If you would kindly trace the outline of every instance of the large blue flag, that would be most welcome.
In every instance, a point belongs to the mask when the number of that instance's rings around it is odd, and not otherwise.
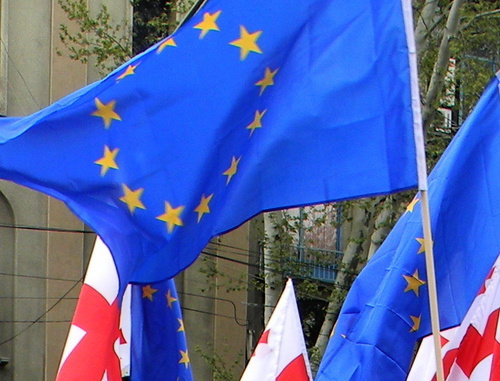
[[[408,47],[411,14],[403,18],[403,5],[409,9],[410,0],[311,0],[243,1],[209,0],[181,29],[101,80],[26,118],[6,118],[0,122],[0,176],[61,199],[102,237],[113,253],[120,275],[122,288],[129,282],[155,282],[172,276],[192,263],[210,238],[230,230],[261,211],[385,193],[411,188],[417,185],[414,125],[419,126],[418,111],[411,106],[415,100],[414,51]]]
[[[429,192],[441,329],[450,328],[460,323],[500,251],[500,95],[499,81],[497,77],[488,87],[479,102],[450,145],[429,177]],[[377,381],[405,380],[412,358],[417,340],[431,332],[427,291],[420,204],[418,194],[384,243],[356,280],[344,304],[334,332],[320,366],[316,381],[365,380]]]

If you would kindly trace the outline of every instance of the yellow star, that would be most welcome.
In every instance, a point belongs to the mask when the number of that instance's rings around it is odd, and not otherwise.
[[[117,155],[120,149],[116,148],[112,150],[111,151],[107,145],[104,148],[104,152],[103,157],[93,163],[100,165],[101,165],[101,176],[104,176],[110,168],[115,169],[119,169],[119,168],[115,161]]]
[[[113,110],[117,102],[113,100],[106,104],[104,104],[97,98],[95,98],[95,103],[97,110],[90,115],[103,118],[104,123],[106,128],[109,128],[110,124],[111,124],[112,120],[116,120],[121,121],[121,117]]]
[[[257,40],[262,33],[262,31],[258,31],[250,34],[244,26],[240,26],[240,38],[229,43],[232,45],[240,48],[240,60],[245,60],[249,53],[250,52],[262,53],[261,49],[257,44]]]
[[[198,221],[199,223],[201,219],[205,213],[210,213],[209,203],[211,200],[213,196],[213,194],[212,194],[207,197],[205,197],[203,193],[202,196],[200,203],[196,208],[194,211],[198,213]]]
[[[262,123],[261,120],[265,113],[266,113],[267,109],[261,112],[257,110],[255,113],[254,119],[246,128],[250,130],[250,136],[252,135],[255,129],[260,128],[262,127]]]
[[[415,332],[419,330],[421,321],[421,316],[418,317],[414,316],[410,316],[411,320],[413,321],[413,325],[410,331],[408,332]]]
[[[421,200],[416,197],[408,204],[408,205],[406,209],[407,212],[413,212],[415,205]]]
[[[261,87],[259,96],[260,95],[262,95],[265,90],[268,86],[270,86],[274,85],[274,77],[278,71],[280,69],[277,69],[273,71],[268,67],[266,67],[265,71],[264,78],[263,78],[254,84]]]
[[[203,21],[194,26],[195,29],[200,29],[201,31],[200,35],[200,39],[204,38],[207,33],[212,30],[213,31],[221,31],[216,23],[216,22],[222,11],[218,11],[212,14],[208,13],[209,12],[204,13],[203,17]]]
[[[177,331],[179,332],[183,332],[185,331],[184,324],[182,319],[179,318],[177,319],[180,325]]]
[[[143,298],[147,298],[151,301],[153,301],[153,294],[157,292],[158,290],[153,288],[149,285],[142,287],[142,296]]]
[[[416,296],[419,296],[419,287],[420,287],[427,283],[419,278],[418,275],[418,268],[412,276],[403,275],[408,284],[404,291],[405,292],[407,292],[411,290],[415,292]]]
[[[179,365],[180,364],[184,363],[186,368],[188,368],[190,360],[189,361],[188,352],[187,350],[185,351],[180,350],[181,358],[179,361]]]
[[[177,300],[177,298],[176,298],[171,295],[171,291],[170,288],[167,292],[166,296],[167,300],[167,302],[168,306],[171,310],[173,302],[176,302]]]
[[[230,182],[232,178],[237,172],[238,168],[237,168],[239,163],[241,159],[241,157],[237,159],[233,156],[232,159],[230,167],[222,174],[228,176],[227,180],[226,185]]]
[[[425,251],[425,239],[423,238],[416,238],[416,239],[419,243],[421,245],[417,253],[418,254],[424,253]],[[434,242],[430,243],[433,244],[433,243]]]
[[[137,65],[128,65],[125,71],[119,76],[118,76],[116,80],[119,81],[124,78],[128,76],[133,75],[135,74],[135,70],[139,64],[135,64]]]
[[[131,190],[127,185],[123,184],[122,185],[124,193],[124,196],[123,196],[119,199],[128,205],[129,211],[133,214],[136,208],[145,209],[146,209],[142,202],[140,201],[140,197],[141,197],[144,190],[144,188],[140,188],[134,191]]]
[[[173,47],[177,47],[177,45],[173,37],[170,37],[161,44],[160,45],[157,50],[157,54],[159,54],[168,46]]]
[[[183,226],[182,218],[181,220],[180,216],[185,206],[180,206],[174,209],[169,202],[165,202],[165,213],[155,218],[162,221],[167,223],[168,232],[171,233],[175,226]]]

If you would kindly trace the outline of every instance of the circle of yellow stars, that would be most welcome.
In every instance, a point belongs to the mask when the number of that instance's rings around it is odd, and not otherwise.
[[[263,34],[263,30],[249,30],[245,25],[239,25],[239,37],[228,42],[228,44],[239,49],[239,55],[240,61],[244,61],[252,54],[264,54],[260,45],[259,40]],[[116,99],[105,102],[99,98],[95,98],[95,110],[90,115],[101,118],[106,129],[112,128],[114,122],[122,121]],[[166,229],[170,235],[176,228],[184,226],[183,215],[185,211],[185,205],[174,205],[168,200],[164,200],[164,212],[155,218],[165,223]],[[121,184],[123,194],[118,200],[125,203],[131,215],[148,208],[141,199],[146,190],[141,187],[133,188],[126,184]],[[119,160],[120,148],[104,145],[103,156],[93,162],[101,167],[100,172],[101,177],[106,176],[110,170],[120,170]],[[220,32],[218,21],[222,14],[222,9],[214,12],[205,12],[201,17],[201,21],[192,27],[200,31],[199,40],[205,39],[211,33]],[[265,67],[260,78],[253,84],[259,88],[259,96],[263,95],[267,89],[275,85],[275,77],[280,68]],[[211,213],[210,203],[215,197],[215,193],[205,194],[201,195],[199,203],[193,210],[197,215],[197,223],[201,222],[204,216]],[[256,130],[263,128],[264,124],[263,119],[268,109],[255,110],[254,117],[245,128],[249,130],[249,139],[253,136]],[[233,178],[237,175],[242,157],[232,156],[231,161],[222,175],[226,177],[226,186],[229,186]],[[140,66],[140,61],[126,66],[122,72],[117,75],[116,82],[124,81],[135,75]],[[170,36],[158,45],[155,54],[161,54],[167,49],[178,48],[174,36]]]

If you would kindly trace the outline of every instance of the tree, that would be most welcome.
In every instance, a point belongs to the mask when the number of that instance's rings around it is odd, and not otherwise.
[[[79,61],[83,63],[87,63],[90,57],[95,58],[97,66],[101,75],[105,74],[121,64],[129,58],[132,50],[132,37],[128,30],[127,20],[115,24],[111,23],[111,17],[106,5],[101,5],[99,12],[95,16],[91,13],[85,0],[57,0],[60,6],[66,14],[69,20],[77,24],[77,28],[76,32],[69,29],[68,25],[62,23],[59,28],[59,35],[60,39],[68,50],[70,58]],[[58,51],[57,53],[61,55],[67,52]]]
[[[86,0],[58,0],[59,5],[67,15],[68,19],[77,24],[77,31],[70,30],[67,24],[60,25],[59,36],[69,52],[69,57],[86,64],[91,56],[96,59],[96,64],[102,75],[106,74],[134,55],[140,53],[151,45],[174,31],[180,21],[180,17],[188,12],[194,2],[190,0],[167,1],[163,0],[130,0],[131,6],[135,8],[133,25],[129,25],[128,20],[113,23],[107,7],[102,3],[99,10],[95,15],[90,11]],[[60,50],[57,54],[64,54]]]

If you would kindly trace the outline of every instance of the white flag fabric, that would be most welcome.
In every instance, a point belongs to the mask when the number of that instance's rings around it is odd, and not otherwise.
[[[312,380],[309,362],[296,301],[292,280],[289,279],[265,329],[243,374],[241,381],[308,381]]]
[[[500,306],[500,257],[498,257],[484,284],[468,311],[461,325],[442,332],[441,338],[443,362],[446,381],[500,381],[500,322],[499,318]],[[407,381],[428,381],[435,380],[436,371],[432,336],[424,338],[409,375]]]

